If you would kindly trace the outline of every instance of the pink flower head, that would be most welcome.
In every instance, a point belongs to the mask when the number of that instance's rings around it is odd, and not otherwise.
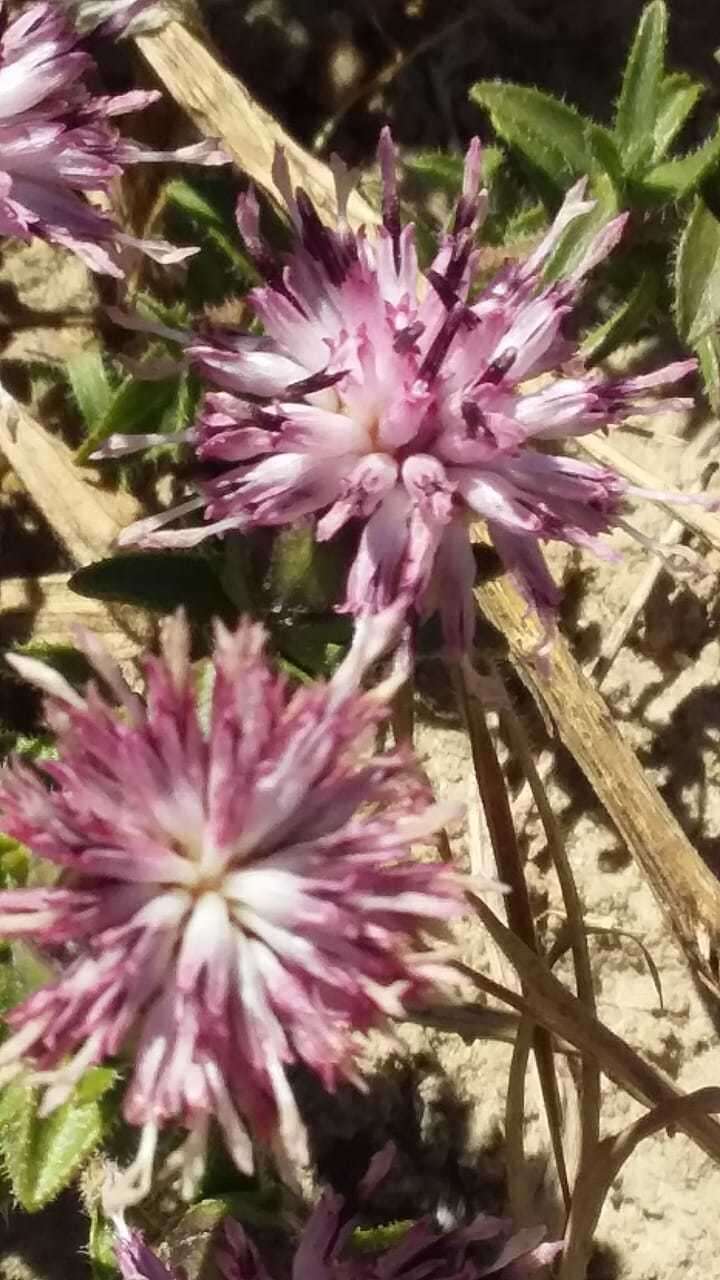
[[[471,636],[474,565],[468,526],[482,518],[501,557],[536,608],[550,615],[559,597],[540,550],[542,540],[554,539],[597,548],[617,513],[627,485],[610,470],[534,447],[536,443],[581,435],[643,411],[648,387],[677,381],[695,367],[694,360],[671,365],[645,378],[609,380],[594,372],[553,373],[577,352],[563,331],[585,275],[619,240],[625,219],[619,216],[600,231],[575,269],[560,282],[545,283],[541,270],[568,224],[591,208],[580,182],[570,191],[549,232],[525,262],[511,263],[470,301],[478,260],[474,238],[487,201],[480,189],[480,147],[476,139],[467,153],[463,190],[451,225],[425,278],[418,272],[413,225],[400,226],[391,135],[384,129],[379,147],[384,186],[383,224],[374,235],[350,232],[344,220],[348,175],[337,169],[339,230],[324,225],[304,191],[293,192],[282,156],[274,175],[294,221],[296,244],[284,264],[275,262],[260,235],[254,194],[241,197],[237,215],[241,233],[266,282],[249,296],[266,336],[210,330],[186,342],[187,359],[218,391],[207,396],[195,427],[183,437],[214,470],[194,501],[131,527],[122,538],[127,545],[190,545],[212,534],[313,519],[318,540],[328,540],[350,521],[359,529],[359,540],[342,607],[358,618],[406,594],[419,615],[440,608],[449,647],[465,649]],[[203,509],[203,526],[170,532],[160,527],[193,509]],[[106,448],[108,454],[142,446],[153,438],[121,437]]]
[[[308,1219],[297,1246],[288,1280],[480,1280],[491,1275],[498,1280],[525,1280],[555,1259],[561,1246],[557,1243],[543,1244],[544,1231],[541,1226],[513,1232],[511,1221],[481,1213],[467,1225],[442,1230],[429,1219],[420,1219],[395,1243],[381,1250],[352,1249],[351,1237],[359,1222],[359,1209],[387,1172],[392,1159],[393,1149],[389,1146],[375,1156],[351,1203],[334,1191],[326,1190]],[[236,1221],[227,1218],[214,1262],[224,1280],[273,1280],[256,1247]],[[123,1280],[179,1280],[178,1274],[162,1264],[136,1231],[130,1230],[121,1219],[118,1223],[117,1256]]]
[[[82,697],[44,664],[21,656],[9,659],[19,672],[46,689],[48,722],[57,737],[58,759],[35,770],[15,761],[0,776],[0,827],[63,872],[53,886],[0,893],[0,937],[29,937],[66,955],[56,981],[27,998],[7,1019],[14,1034],[0,1048],[0,1081],[14,1077],[26,1059],[46,1089],[45,1113],[65,1100],[86,1068],[126,1050],[134,1059],[123,1107],[128,1122],[142,1127],[139,1153],[117,1193],[128,1202],[147,1193],[159,1127],[175,1120],[190,1132],[177,1160],[187,1189],[202,1171],[209,1119],[216,1116],[238,1167],[252,1169],[252,1148],[246,1127],[272,1144],[281,1158],[303,1159],[304,1133],[286,1072],[294,1062],[304,1063],[331,1089],[341,1079],[356,1081],[353,1032],[376,1026],[450,977],[452,969],[428,944],[462,908],[462,885],[451,869],[407,857],[411,842],[427,838],[449,818],[448,806],[434,806],[427,785],[405,751],[371,755],[366,749],[399,678],[369,693],[358,692],[358,681],[400,625],[398,609],[360,626],[348,656],[330,681],[294,690],[267,665],[263,628],[243,621],[234,633],[216,625],[211,706],[201,713],[185,624],[179,617],[167,625],[160,657],[147,659],[147,700],[133,694],[94,636],[80,635],[83,649],[120,705],[113,708],[93,684]]]
[[[77,47],[78,36],[56,4],[38,0],[7,25],[0,41],[0,234],[28,240],[36,236],[73,250],[91,269],[121,278],[128,250],[140,251],[163,263],[177,262],[198,251],[193,248],[180,248],[159,240],[137,239],[124,233],[111,215],[96,208],[83,194],[88,191],[105,192],[127,164],[170,159],[205,164],[225,163],[228,158],[212,143],[206,141],[171,152],[155,152],[123,138],[109,118],[142,108],[159,98],[159,93],[137,91],[110,97],[93,96],[83,83],[95,67],[91,56]]]

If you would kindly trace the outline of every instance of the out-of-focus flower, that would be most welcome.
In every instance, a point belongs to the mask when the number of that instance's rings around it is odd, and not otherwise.
[[[190,1132],[175,1160],[187,1195],[202,1172],[209,1120],[216,1116],[237,1166],[252,1169],[251,1134],[270,1142],[281,1160],[303,1160],[305,1136],[286,1071],[296,1061],[307,1065],[330,1090],[341,1079],[357,1082],[354,1032],[380,1025],[451,978],[447,955],[432,946],[462,908],[462,883],[449,867],[408,857],[412,842],[430,837],[457,808],[435,805],[417,766],[404,750],[374,756],[367,749],[400,675],[369,693],[357,690],[361,676],[392,638],[402,618],[397,607],[359,627],[351,650],[331,680],[292,691],[264,658],[264,629],[244,621],[233,634],[217,624],[213,660],[214,684],[206,728],[200,718],[186,624],[178,617],[165,629],[161,657],[147,659],[147,701],[132,693],[95,637],[80,635],[83,649],[120,705],[111,707],[92,684],[83,698],[45,664],[14,655],[14,668],[48,692],[47,720],[57,739],[58,759],[34,770],[16,761],[0,775],[0,827],[63,871],[56,885],[0,893],[0,937],[30,937],[41,946],[70,948],[57,981],[33,994],[7,1016],[13,1034],[0,1048],[0,1081],[11,1078],[29,1061],[45,1090],[44,1113],[63,1103],[86,1068],[126,1049],[134,1058],[123,1114],[142,1131],[137,1159],[118,1185],[118,1199],[132,1202],[149,1188],[159,1128],[175,1120]]]
[[[168,5],[162,0],[158,3],[153,0],[59,0],[72,19],[78,31],[82,34],[97,30],[108,36],[135,35],[154,30],[168,20]]]
[[[227,163],[228,158],[213,142],[205,141],[167,153],[150,150],[122,137],[110,118],[143,108],[158,98],[159,93],[137,91],[115,96],[95,96],[86,88],[85,77],[95,69],[91,56],[78,47],[78,36],[57,5],[39,0],[8,23],[0,40],[0,234],[28,240],[36,236],[71,249],[93,270],[121,277],[127,251],[140,251],[163,263],[177,262],[198,251],[194,248],[178,247],[161,240],[138,239],[124,233],[111,214],[92,206],[84,192],[108,192],[111,181],[122,173],[125,166],[143,161],[177,160],[203,164]]]
[[[690,359],[645,376],[615,381],[578,368],[577,351],[564,332],[585,276],[617,243],[626,219],[618,216],[601,229],[576,267],[561,281],[545,283],[541,271],[569,223],[591,208],[580,182],[569,193],[550,230],[526,261],[509,263],[475,298],[470,294],[479,263],[474,241],[487,199],[479,190],[480,148],[476,139],[467,154],[463,189],[452,224],[425,279],[418,271],[413,226],[400,223],[392,140],[385,129],[379,148],[384,183],[383,224],[374,234],[350,232],[344,217],[349,184],[346,172],[336,169],[340,229],[325,227],[304,191],[293,192],[282,156],[274,173],[294,223],[297,242],[285,263],[275,261],[259,235],[257,202],[251,192],[239,200],[239,229],[266,282],[249,296],[266,336],[208,330],[186,341],[186,358],[219,392],[207,395],[197,423],[183,438],[214,471],[193,501],[133,526],[123,537],[125,544],[188,546],[212,534],[313,518],[317,539],[328,540],[350,521],[360,533],[343,608],[358,617],[407,592],[420,615],[439,606],[450,647],[464,649],[471,635],[474,568],[468,525],[482,517],[501,556],[536,609],[551,615],[559,597],[540,550],[542,540],[555,539],[603,550],[602,539],[630,488],[609,469],[547,451],[546,442],[581,435],[647,410],[647,398],[658,385],[676,382],[696,366]],[[203,511],[203,526],[169,532],[163,525],[193,510]],[[122,437],[110,442],[105,454],[142,447],[154,437]]]
[[[465,1226],[443,1229],[427,1218],[415,1222],[397,1242],[384,1249],[356,1249],[350,1239],[359,1222],[359,1208],[385,1175],[393,1156],[391,1146],[376,1155],[350,1204],[345,1197],[326,1189],[305,1225],[291,1265],[288,1280],[421,1280],[480,1280],[491,1275],[498,1280],[525,1280],[553,1260],[561,1247],[558,1243],[543,1244],[544,1230],[540,1227],[513,1232],[511,1220],[480,1214]],[[227,1219],[215,1261],[224,1280],[273,1280],[255,1246],[237,1222]],[[179,1280],[178,1275],[164,1266],[139,1235],[119,1220],[117,1255],[123,1280]]]

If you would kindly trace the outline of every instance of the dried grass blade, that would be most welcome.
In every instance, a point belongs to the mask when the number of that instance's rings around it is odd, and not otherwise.
[[[77,565],[85,566],[110,553],[120,531],[139,516],[139,508],[131,496],[103,491],[97,484],[95,472],[75,466],[71,452],[63,442],[52,435],[6,392],[0,387],[0,449],[33,501]]]
[[[511,889],[506,901],[507,918],[510,927],[534,952],[539,948],[505,781],[486,722],[483,708],[471,691],[465,666],[461,662],[451,666],[451,676],[458,706],[467,727],[476,779],[485,812],[499,878]],[[538,1025],[533,1028],[532,1041],[560,1188],[567,1211],[570,1204],[570,1188],[563,1146],[563,1112],[551,1041],[544,1027]],[[525,1109],[519,1112],[511,1103],[522,1104],[525,1096],[516,1089],[509,1097],[506,1119],[510,1147],[518,1154],[521,1148]],[[523,1161],[517,1158],[508,1169],[524,1181]],[[519,1186],[512,1198],[519,1204],[525,1195]]]
[[[521,722],[508,699],[500,711],[500,718],[511,747],[519,759],[532,793],[543,827],[548,847],[559,882],[566,913],[566,929],[572,953],[578,997],[594,1016],[597,1012],[592,972],[582,908],[573,873],[559,828],[539,775]],[[584,1056],[582,1060],[579,1103],[580,1121],[580,1149],[578,1155],[578,1169],[592,1165],[599,1137],[600,1121],[600,1074],[596,1060]],[[524,1053],[524,1036],[519,1032],[513,1060]]]
[[[333,222],[337,213],[333,179],[329,167],[301,147],[264,108],[257,103],[243,84],[222,67],[208,45],[208,38],[195,33],[178,21],[170,21],[159,31],[137,37],[138,48],[176,102],[192,119],[205,136],[219,138],[240,168],[276,201],[278,197],[271,178],[275,150],[279,145],[285,151],[294,183],[302,185],[319,211]],[[379,221],[378,213],[356,192],[352,192],[348,205],[348,216],[351,222],[373,224]]]
[[[720,935],[720,883],[700,858],[616,726],[604,700],[578,666],[561,636],[555,639],[546,667],[540,668],[534,657],[542,640],[540,625],[507,580],[494,580],[479,587],[475,593],[485,616],[507,637],[512,657],[526,683],[549,711],[558,729],[559,735],[584,772],[650,884],[672,930],[693,967],[708,987],[720,998],[712,962],[716,942]]]
[[[564,1041],[576,1047],[581,1054],[595,1057],[602,1071],[635,1098],[648,1107],[658,1106],[684,1096],[656,1069],[646,1062],[623,1040],[590,1013],[582,1002],[557,980],[543,961],[526,944],[504,925],[477,895],[472,894],[474,907],[481,921],[497,944],[503,949],[523,981],[527,992],[525,1000],[513,992],[499,988],[492,993],[523,1013],[529,1004],[536,1020]],[[678,1124],[707,1154],[720,1163],[720,1126],[706,1115],[693,1113],[678,1119]],[[484,991],[488,990],[487,980],[463,965],[460,971]]]
[[[68,588],[69,574],[58,573],[35,578],[14,578],[0,581],[0,642],[3,646],[27,635],[31,637],[33,643],[48,646],[65,646],[74,644],[74,628],[79,625],[92,629],[117,661],[123,662],[134,657],[140,647],[140,639],[129,630],[121,628],[111,610],[100,601],[80,596]]]
[[[594,1165],[582,1171],[576,1183],[558,1280],[584,1280],[590,1255],[592,1240],[605,1199],[615,1178],[641,1141],[665,1128],[685,1127],[683,1122],[697,1114],[704,1115],[720,1112],[720,1089],[708,1087],[660,1105],[619,1133],[607,1137],[600,1143]]]

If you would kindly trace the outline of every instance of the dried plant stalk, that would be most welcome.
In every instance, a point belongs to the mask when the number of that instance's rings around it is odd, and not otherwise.
[[[477,589],[476,596],[485,615],[508,639],[511,655],[525,682],[548,710],[556,725],[560,738],[578,762],[645,875],[673,931],[696,972],[719,998],[720,990],[716,981],[713,958],[720,933],[720,883],[700,858],[616,726],[606,703],[583,673],[561,637],[555,638],[547,664],[538,664],[535,657],[542,639],[540,625],[510,583],[505,579],[488,582]]]
[[[0,387],[0,449],[35,504],[77,565],[85,566],[110,553],[121,530],[140,515],[138,504],[129,495],[110,493],[98,487],[94,472],[77,467],[67,446],[33,419],[24,408]]]
[[[466,966],[459,966],[462,972],[484,992],[488,991],[512,1007],[525,1013],[530,1005],[535,1020],[588,1057],[594,1057],[605,1074],[648,1108],[662,1105],[684,1096],[662,1073],[641,1058],[632,1047],[591,1014],[582,1002],[555,978],[546,965],[525,943],[506,927],[477,895],[472,894],[473,904],[481,922],[512,963],[526,988],[526,999],[489,981],[482,975],[477,975]],[[707,1154],[720,1162],[720,1126],[707,1115],[686,1115],[677,1123]],[[466,1009],[463,1022],[467,1034],[469,1019]]]
[[[513,750],[520,761],[536,805],[560,887],[566,912],[565,932],[573,960],[578,997],[593,1015],[597,1013],[592,971],[582,908],[573,873],[559,827],[536,767],[533,755],[522,724],[509,701],[501,709],[501,722]],[[580,1137],[577,1164],[579,1170],[592,1166],[599,1137],[601,1089],[598,1063],[593,1057],[582,1056],[579,1100]],[[527,1038],[522,1027],[518,1034],[511,1066],[508,1098],[513,1089],[519,1092],[525,1072]],[[517,1157],[524,1156],[522,1149],[523,1133],[520,1129]],[[566,1150],[571,1145],[566,1138]]]
[[[121,629],[107,606],[101,601],[81,596],[71,590],[68,585],[70,574],[58,573],[35,578],[17,578],[0,580],[0,639],[3,645],[8,644],[8,635],[14,639],[19,624],[21,629],[31,631],[32,643],[50,646],[74,645],[74,628],[79,625],[93,630],[116,660],[120,662],[133,658],[140,648],[140,639],[134,637],[131,631]]]
[[[583,1280],[590,1257],[593,1237],[606,1196],[624,1164],[642,1140],[665,1129],[672,1133],[687,1115],[720,1113],[720,1089],[708,1087],[661,1105],[620,1132],[608,1136],[600,1143],[593,1166],[584,1170],[576,1184],[561,1263],[558,1280]]]
[[[98,487],[94,472],[77,467],[69,448],[34,420],[30,414],[0,387],[0,448],[34,503],[77,565],[88,565],[110,554],[120,531],[140,514],[139,506],[130,495],[107,492]],[[153,623],[145,614],[128,606],[108,605],[104,611],[106,630],[110,628],[123,637],[131,654],[146,645],[153,632]],[[57,580],[50,589],[51,600],[38,599],[37,586],[26,583],[26,588],[4,584],[2,602],[4,611],[36,605],[41,611],[45,602],[46,610],[42,624],[47,630],[53,610],[57,614],[60,590]],[[74,611],[76,617],[85,613],[89,603],[66,592],[67,615]]]
[[[474,771],[485,812],[499,879],[511,889],[506,904],[507,918],[511,929],[535,952],[539,951],[532,912],[514,827],[507,787],[487,725],[483,707],[473,694],[465,665],[458,662],[450,668],[457,704],[466,726],[471,747]],[[529,1032],[539,1078],[559,1185],[566,1208],[570,1206],[570,1188],[563,1145],[563,1110],[550,1037],[543,1025],[535,1025]],[[518,1089],[508,1094],[507,1126],[513,1137],[513,1147],[518,1152],[524,1117],[523,1096]],[[511,1174],[523,1175],[519,1160],[510,1167]],[[523,1193],[519,1186],[512,1199],[519,1201]]]
[[[204,135],[219,138],[240,168],[260,187],[277,200],[271,177],[275,149],[279,146],[284,149],[294,181],[303,186],[318,209],[333,221],[337,212],[332,174],[329,167],[305,150],[256,102],[243,84],[220,65],[208,46],[208,37],[196,33],[178,21],[171,20],[159,31],[137,37],[138,48],[178,104],[193,120]],[[356,192],[352,192],[348,206],[348,216],[355,223],[377,223],[378,213]]]

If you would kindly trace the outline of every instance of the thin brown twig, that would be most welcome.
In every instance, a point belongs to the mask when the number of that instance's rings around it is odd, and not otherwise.
[[[500,711],[500,721],[513,751],[518,758],[531,790],[543,827],[548,847],[559,882],[566,913],[566,927],[573,959],[578,997],[594,1016],[597,1012],[593,979],[581,904],[573,873],[558,824],[541,781],[520,719],[508,698]],[[593,1161],[599,1137],[600,1119],[600,1074],[596,1060],[583,1056],[581,1065],[580,1108],[581,1135],[578,1167],[582,1168]],[[522,1059],[524,1048],[520,1035],[516,1044],[516,1054]]]
[[[465,666],[461,663],[452,663],[451,676],[458,706],[467,728],[478,788],[485,812],[499,877],[511,889],[506,903],[509,927],[536,953],[538,948],[533,919],[514,828],[507,789],[481,706],[470,691]],[[570,1191],[562,1140],[562,1108],[551,1042],[544,1027],[536,1026],[533,1032],[533,1046],[562,1196],[568,1211],[570,1203]],[[522,1123],[522,1116],[513,1114],[508,1118],[511,1126]]]
[[[573,1045],[583,1054],[596,1057],[603,1072],[633,1097],[648,1107],[653,1107],[683,1096],[670,1080],[644,1060],[629,1045],[589,1012],[581,1001],[555,978],[541,958],[498,919],[477,894],[472,893],[474,908],[493,939],[509,958],[527,989],[525,998],[494,983],[490,984],[480,974],[479,987],[523,1013],[528,1002],[538,1022],[564,1041]],[[678,1125],[708,1154],[720,1164],[720,1126],[705,1116],[685,1117]],[[479,977],[469,966],[459,965],[460,971],[473,982]]]

